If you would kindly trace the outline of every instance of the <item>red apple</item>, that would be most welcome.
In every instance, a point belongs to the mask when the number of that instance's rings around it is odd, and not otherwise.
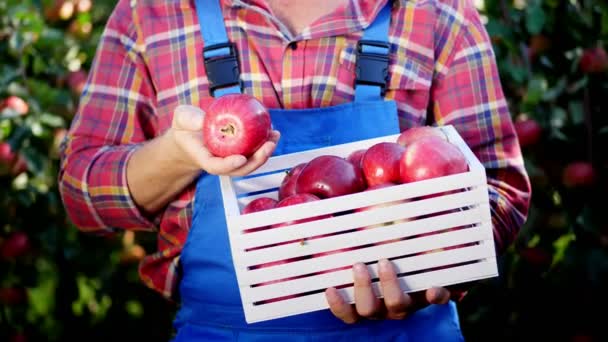
[[[321,200],[316,196],[311,194],[305,193],[301,193],[290,196],[278,202],[275,208],[280,208],[288,206],[310,202]],[[272,228],[276,228],[291,225],[322,219],[332,217],[332,215],[328,214],[314,217],[310,217],[286,222],[273,225]]]
[[[12,164],[16,157],[16,155],[12,148],[8,142],[1,142],[0,145],[0,164],[7,165],[12,165]]]
[[[580,60],[580,66],[581,70],[585,73],[600,73],[608,70],[608,55],[605,50],[601,47],[592,47],[584,50],[582,56]]]
[[[28,236],[23,232],[14,232],[4,241],[0,247],[0,257],[3,259],[10,259],[14,258],[19,257],[28,253],[31,247],[30,241]]]
[[[27,342],[28,340],[27,336],[25,333],[21,332],[16,332],[18,333],[14,333],[10,338],[9,342]]]
[[[268,140],[271,133],[271,119],[268,110],[255,98],[246,94],[227,94],[215,99],[209,107],[205,117],[203,130],[205,147],[215,156],[224,157],[231,155],[242,155],[249,157]]]
[[[27,296],[25,289],[18,287],[6,287],[4,288],[0,288],[0,303],[6,305],[16,305],[26,302]]]
[[[405,152],[406,148],[396,143],[383,142],[371,146],[364,155],[361,164],[362,170],[368,187],[370,187],[387,183],[398,183],[400,180],[400,175],[399,171],[401,158]]]
[[[514,127],[521,147],[523,148],[537,144],[540,139],[542,135],[542,127],[534,119],[528,118],[523,119],[514,121]]]
[[[29,111],[29,105],[21,98],[17,96],[9,96],[4,100],[0,106],[0,110],[9,109],[13,111],[17,114],[20,115],[24,115],[28,113]]]
[[[407,183],[460,173],[468,171],[468,166],[466,158],[460,150],[453,144],[443,139],[435,137],[426,137],[413,142],[406,150],[401,160],[400,177],[402,183]]]
[[[267,210],[274,208],[278,202],[278,201],[272,198],[266,197],[260,197],[248,203],[243,209],[242,214],[247,214]],[[264,230],[270,227],[266,226],[263,226],[261,227],[252,228],[244,231],[246,233]]]
[[[580,161],[578,162],[574,162],[566,166],[562,174],[562,181],[564,185],[568,188],[584,188],[592,186],[596,180],[596,173],[591,163]]]
[[[354,164],[356,166],[361,167],[362,158],[366,151],[366,149],[362,149],[354,151],[347,156],[346,159],[347,160]]]
[[[246,214],[256,212],[266,210],[274,208],[278,202],[278,201],[272,198],[266,197],[260,197],[250,202],[243,208],[243,212],[241,213]]]
[[[365,188],[365,182],[360,169],[345,159],[340,157],[329,155],[323,155],[315,158],[307,163],[298,177],[296,187],[296,192],[300,194],[312,194],[320,198],[327,198],[340,196],[355,193],[361,191]]]
[[[297,179],[301,171],[307,163],[300,163],[292,168],[288,171],[287,171],[285,176],[282,181],[278,190],[279,200],[281,200],[290,196],[296,194],[296,189]]]
[[[406,147],[415,141],[423,137],[433,136],[445,139],[448,139],[445,135],[438,127],[430,126],[420,126],[418,127],[413,127],[406,130],[401,133],[397,140],[397,144]]]

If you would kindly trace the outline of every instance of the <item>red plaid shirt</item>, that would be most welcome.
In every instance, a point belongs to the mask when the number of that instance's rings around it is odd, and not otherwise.
[[[139,230],[158,233],[158,251],[146,257],[140,265],[140,276],[146,284],[170,299],[177,287],[176,267],[191,224],[194,185],[190,186],[154,217],[143,216],[131,198],[126,181],[126,164],[131,154],[145,142],[165,132],[170,126],[173,110],[178,104],[193,104],[205,108],[211,100],[201,56],[203,45],[193,1],[173,0],[121,0],[110,17],[100,43],[78,111],[63,147],[60,177],[60,188],[66,208],[72,220],[82,231],[102,234],[125,230]],[[526,218],[529,204],[530,186],[501,86],[489,37],[471,0],[401,1],[394,4],[389,38],[392,48],[387,98],[397,101],[401,129],[428,124],[453,124],[487,169],[497,249],[501,252],[513,240]],[[386,0],[350,0],[348,4],[319,19],[297,36],[292,37],[273,16],[263,0],[222,0],[228,36],[237,44],[245,90],[271,108],[303,108],[332,106],[353,100],[355,46],[365,27],[372,21]]]

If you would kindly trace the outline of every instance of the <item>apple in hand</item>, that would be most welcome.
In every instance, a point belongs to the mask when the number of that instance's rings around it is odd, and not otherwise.
[[[269,139],[271,132],[271,119],[268,110],[255,98],[246,94],[227,94],[215,99],[209,107],[205,115],[203,127],[204,144],[213,155],[220,157],[225,157],[231,155],[242,155],[248,158]]]
[[[364,155],[361,164],[363,173],[368,186],[374,186],[389,183],[398,183],[400,178],[400,160],[405,152],[406,148],[396,143],[387,142],[383,142],[374,145],[369,148]]]
[[[437,127],[431,126],[421,126],[410,128],[402,132],[399,136],[396,143],[402,146],[407,147],[412,143],[417,140],[424,137],[433,136],[447,140],[447,138],[443,132]]]
[[[401,160],[400,173],[401,183],[407,183],[460,173],[467,172],[468,168],[467,160],[461,151],[453,144],[444,139],[433,137],[426,137],[418,140],[409,145],[404,154]]]
[[[287,172],[280,185],[278,192],[279,200],[281,200],[290,196],[296,194],[296,189],[297,179],[301,171],[307,163],[300,163],[292,168]]]
[[[364,190],[365,186],[365,182],[361,170],[350,162],[343,158],[331,155],[323,155],[315,158],[308,162],[301,172],[297,179],[296,192],[300,194],[312,194],[320,198],[330,198],[355,193]]]

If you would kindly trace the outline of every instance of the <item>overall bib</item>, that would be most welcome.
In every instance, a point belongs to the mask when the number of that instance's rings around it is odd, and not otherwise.
[[[363,320],[353,325],[347,325],[325,310],[250,324],[245,321],[231,255],[218,177],[203,173],[197,181],[192,225],[180,259],[182,275],[179,286],[181,305],[174,322],[177,333],[173,341],[443,341],[463,341],[455,304],[432,305],[415,313],[405,320]],[[382,95],[388,67],[388,32],[391,7],[390,0],[372,24],[364,32],[363,39],[359,42],[358,69],[354,102],[331,107],[297,110],[270,109],[273,127],[281,132],[281,138],[274,155],[289,153],[398,133],[399,129],[396,102],[383,100]],[[205,44],[204,54],[212,97],[241,91],[238,67],[234,48],[228,41],[219,0],[196,0],[197,11]]]

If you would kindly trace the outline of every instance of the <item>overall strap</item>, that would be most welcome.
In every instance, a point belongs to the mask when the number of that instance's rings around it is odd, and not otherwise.
[[[195,0],[195,5],[200,27],[200,31],[204,41],[203,58],[206,71],[209,82],[210,95],[216,97],[226,94],[233,93],[241,93],[242,89],[242,84],[240,78],[240,74],[239,63],[236,49],[233,43],[229,41],[225,27],[221,6],[221,0]]]
[[[386,84],[388,80],[388,73],[390,45],[388,41],[390,20],[391,16],[391,4],[392,0],[388,0],[385,6],[381,9],[376,18],[364,31],[362,39],[358,41],[356,55],[355,102],[362,101],[382,100],[386,89]]]

